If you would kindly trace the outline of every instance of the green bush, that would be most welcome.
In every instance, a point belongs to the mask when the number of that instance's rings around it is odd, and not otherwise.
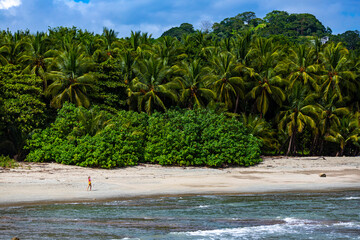
[[[114,116],[101,111],[96,107],[89,110],[82,108],[78,108],[71,104],[65,104],[58,113],[58,117],[52,125],[42,131],[34,132],[31,138],[28,142],[27,147],[30,151],[26,159],[28,161],[44,162],[53,161],[60,163],[88,167],[110,168],[130,166],[145,162],[167,165],[203,166],[218,167],[229,165],[252,166],[260,161],[260,142],[250,134],[242,124],[234,118],[228,118],[224,115],[220,115],[207,111],[183,111],[171,110],[165,113],[155,113],[151,116],[130,111],[120,111]]]
[[[104,116],[103,112],[96,108],[89,110],[78,108],[71,104],[65,104],[63,108],[59,111],[57,119],[51,126],[40,132],[34,133],[28,143],[27,148],[31,151],[25,160],[30,161],[42,162],[47,161],[53,161],[64,164],[76,165],[86,167],[95,167],[106,168],[121,167],[135,165],[139,162],[143,161],[145,128],[147,120],[147,115],[133,112],[121,111],[115,116],[106,117],[100,122],[100,115]],[[93,130],[98,127],[97,131]]]
[[[0,155],[0,167],[7,168],[14,168],[19,166],[19,164],[13,159],[12,159],[8,156]]]
[[[165,113],[156,113],[149,117],[147,131],[148,137],[145,152],[145,161],[153,163],[158,163],[162,165],[189,165],[219,167],[226,165],[230,165],[251,166],[261,161],[260,154],[260,141],[248,133],[244,126],[240,122],[233,118],[229,119],[224,115],[219,115],[205,110],[199,111],[179,111],[171,110]]]

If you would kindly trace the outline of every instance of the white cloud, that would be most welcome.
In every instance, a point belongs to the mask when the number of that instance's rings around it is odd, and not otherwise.
[[[21,5],[21,0],[0,0],[0,10],[3,9],[8,9],[12,7],[16,7],[20,5]]]

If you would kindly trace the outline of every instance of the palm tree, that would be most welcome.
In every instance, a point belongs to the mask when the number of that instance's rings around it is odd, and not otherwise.
[[[322,84],[321,87],[325,100],[329,97],[336,94],[339,98],[340,102],[343,97],[342,90],[345,89],[349,91],[356,91],[356,86],[353,81],[356,77],[355,73],[349,70],[349,66],[350,62],[348,56],[349,53],[347,49],[343,47],[341,43],[337,44],[331,43],[326,46],[321,54],[322,61],[324,66],[323,73],[321,77]]]
[[[253,51],[251,45],[253,37],[252,38],[252,34],[250,31],[246,31],[243,36],[237,35],[235,36],[237,37],[232,38],[233,42],[233,46],[232,52],[235,56],[238,62],[242,63],[243,65],[250,66],[250,57]]]
[[[313,90],[318,91],[318,87],[317,82],[316,75],[317,68],[315,64],[315,52],[313,48],[311,48],[304,44],[300,45],[296,45],[294,48],[290,49],[290,55],[287,61],[285,61],[277,66],[279,68],[284,68],[285,64],[287,69],[288,67],[290,72],[289,76],[290,88],[295,84],[293,83],[300,81],[304,85],[310,86]]]
[[[112,29],[108,29],[107,27],[104,27],[102,36],[104,37],[105,41],[106,48],[109,53],[112,47],[112,45],[117,39],[117,35],[119,34]]]
[[[184,51],[181,47],[178,40],[174,37],[166,36],[162,36],[158,41],[152,48],[151,51],[155,56],[167,62],[167,63],[170,67],[178,63],[187,56],[184,52]]]
[[[319,101],[316,105],[317,105],[319,112],[319,118],[317,124],[317,129],[315,132],[315,136],[313,142],[310,153],[314,153],[317,148],[318,153],[322,153],[323,151],[324,138],[330,134],[331,129],[340,125],[340,117],[348,115],[350,112],[348,108],[343,106],[342,102],[338,101],[338,97],[335,95],[330,99],[328,98],[325,102],[324,98],[318,97]]]
[[[257,72],[254,76],[258,84],[255,85],[247,95],[250,96],[255,100],[256,107],[260,114],[261,118],[265,116],[269,109],[270,103],[271,98],[277,105],[282,106],[282,102],[287,98],[282,87],[287,86],[287,81],[275,72],[274,69],[270,68],[266,72],[264,71],[259,74]]]
[[[28,41],[29,37],[29,34],[19,31],[18,31],[12,35],[11,32],[7,32],[4,38],[4,42],[2,46],[0,48],[0,64],[4,65],[9,64],[13,64],[15,65],[21,63],[21,58],[26,51],[31,47]]]
[[[337,107],[342,103],[338,102],[335,102],[337,97],[336,96],[336,95],[326,101],[321,101],[321,104],[317,104],[320,110],[320,119],[319,126],[320,130],[323,135],[328,135],[331,128],[335,127],[340,125],[340,117],[348,115],[350,112],[348,108],[346,107]]]
[[[214,55],[211,61],[212,69],[209,75],[209,85],[213,90],[216,94],[217,100],[225,104],[229,110],[233,108],[235,113],[237,110],[237,104],[240,98],[244,99],[244,80],[240,73],[240,70],[243,70],[243,66],[237,63],[235,57],[231,53],[227,52],[223,52],[218,55]],[[233,100],[237,100],[234,108],[233,104]]]
[[[134,72],[133,70],[135,66],[137,61],[136,58],[132,52],[128,50],[124,50],[120,55],[120,68],[122,73],[123,79],[125,84],[129,84],[135,77]]]
[[[280,130],[286,129],[289,136],[289,142],[288,146],[287,155],[291,154],[295,154],[297,151],[297,134],[302,132],[306,126],[312,129],[316,129],[316,120],[319,112],[318,108],[314,103],[314,99],[316,98],[316,94],[312,93],[309,93],[308,89],[304,88],[299,84],[295,84],[291,91],[287,97],[288,104],[284,106],[284,110],[280,112],[279,117],[279,121],[278,126]]]
[[[65,48],[68,48],[55,59],[55,64],[57,68],[57,71],[51,71],[48,75],[48,79],[54,81],[49,86],[46,93],[52,96],[51,105],[56,108],[60,108],[65,101],[69,101],[79,106],[90,107],[90,101],[87,96],[87,92],[92,86],[94,79],[94,74],[90,72],[93,63],[90,58],[85,55],[81,45],[72,45]]]
[[[188,108],[193,109],[194,107],[201,108],[206,105],[204,100],[209,100],[215,99],[215,93],[210,89],[205,87],[205,82],[207,78],[208,73],[208,69],[202,66],[201,61],[196,59],[189,63],[183,62],[179,65],[174,66],[173,68],[175,72],[180,74],[180,76],[175,78],[176,82],[177,80],[182,87],[180,95],[180,101],[185,104]]]
[[[166,98],[173,100],[177,100],[177,96],[173,88],[178,85],[173,82],[169,82],[167,79],[172,70],[168,67],[166,62],[160,59],[157,59],[152,56],[148,59],[140,60],[134,69],[136,76],[132,81],[127,91],[129,98],[129,102],[130,108],[133,101],[137,99],[138,110],[141,111],[144,109],[148,114],[152,113],[154,109],[154,105],[158,105],[161,109],[166,110],[165,102],[164,102]]]
[[[129,48],[133,51],[137,51],[138,49],[141,45],[141,33],[140,31],[136,31],[136,32],[131,31],[131,35],[129,39],[130,44],[131,48]]]
[[[50,40],[45,33],[38,33],[32,38],[29,50],[20,57],[20,61],[26,66],[23,71],[29,74],[35,74],[43,79],[43,90],[46,90],[47,86],[47,83],[45,74],[48,70],[49,65],[52,61],[57,51],[51,49],[50,46],[51,43]]]
[[[274,43],[272,39],[267,39],[259,37],[258,36],[253,43],[251,54],[249,57],[252,58],[252,65],[256,72],[259,73],[266,71],[271,68],[275,68],[276,66],[280,61],[283,53],[281,49],[280,45]]]
[[[329,135],[325,137],[325,140],[339,144],[340,149],[339,150],[336,154],[338,156],[342,156],[344,153],[346,146],[350,143],[354,144],[356,147],[360,147],[360,143],[359,139],[360,135],[360,130],[359,119],[351,115],[347,115],[340,119],[340,125],[336,128],[334,128],[330,129],[330,133]]]

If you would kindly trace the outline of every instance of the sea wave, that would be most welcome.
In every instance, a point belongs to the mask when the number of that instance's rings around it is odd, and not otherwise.
[[[342,199],[349,200],[359,200],[360,198],[360,197],[347,197]]]
[[[261,238],[261,236],[281,236],[291,234],[298,234],[304,229],[308,234],[313,230],[319,227],[332,227],[335,223],[324,222],[306,219],[301,219],[288,217],[282,219],[283,223],[269,224],[257,226],[253,226],[236,228],[228,228],[208,230],[202,230],[185,232],[173,233],[171,234],[178,234],[186,236],[197,237],[205,237],[225,239],[226,238],[230,239],[233,238]],[[356,226],[357,223],[341,223],[337,222],[336,224],[343,224],[343,226]]]
[[[182,234],[187,236],[210,237],[220,237],[224,238],[229,237],[236,237],[255,236],[284,233],[295,233],[296,231],[288,228],[286,225],[276,224],[277,225],[259,226],[250,227],[236,228],[229,228],[209,230],[201,230],[189,232],[185,232],[173,233],[174,234]]]

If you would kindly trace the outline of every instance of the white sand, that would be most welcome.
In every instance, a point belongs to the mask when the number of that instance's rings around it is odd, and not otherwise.
[[[0,205],[11,205],[46,202],[64,202],[86,201],[162,195],[213,194],[231,194],[302,191],[327,191],[353,189],[360,190],[360,157],[327,157],[323,158],[311,157],[298,158],[274,157],[266,157],[262,163],[256,166],[248,168],[231,168],[219,169],[187,167],[164,167],[156,165],[144,165],[119,169],[106,170],[102,169],[93,169],[49,163],[21,163],[21,167],[14,169],[0,169]],[[93,191],[86,191],[88,174],[92,177]],[[327,177],[319,177],[319,173],[325,173]]]

